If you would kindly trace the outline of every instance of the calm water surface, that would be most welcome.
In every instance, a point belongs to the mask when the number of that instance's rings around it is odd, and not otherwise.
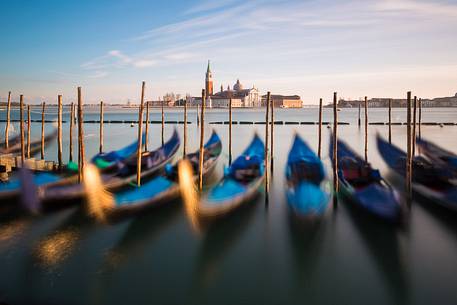
[[[284,167],[295,130],[317,149],[317,126],[275,125],[274,171],[269,205],[265,205],[264,195],[237,213],[198,232],[193,229],[180,202],[113,225],[100,225],[86,219],[77,207],[38,217],[0,217],[0,301],[12,304],[295,304],[457,304],[457,215],[437,209],[421,201],[414,201],[405,227],[394,227],[371,218],[341,201],[336,210],[331,205],[321,225],[298,231],[290,221],[284,195]],[[340,120],[352,125],[339,127],[339,135],[363,155],[364,145],[363,130],[357,127],[357,109],[343,109],[339,114]],[[128,124],[105,124],[105,150],[117,149],[134,140],[137,131]],[[457,126],[422,126],[422,136],[457,152]],[[265,125],[233,125],[233,155],[238,155],[249,143],[255,131],[263,136]],[[369,160],[389,179],[389,172],[377,152],[373,137],[379,132],[387,137],[387,126],[369,126]],[[282,109],[275,112],[275,120],[317,121],[317,109]],[[424,109],[423,122],[457,122],[457,109]],[[214,127],[222,138],[224,149],[212,184],[219,178],[228,162],[227,147],[228,125],[207,125],[205,131],[207,136]],[[85,124],[87,155],[94,155],[98,149],[98,124]],[[133,120],[138,117],[134,110],[112,109],[105,114],[106,120]],[[264,120],[264,110],[234,110],[233,120]],[[197,149],[199,140],[193,108],[189,113],[189,151]],[[404,147],[407,126],[393,126],[393,142]],[[227,110],[210,110],[207,115],[207,121],[223,121],[228,119]],[[370,109],[370,122],[387,121],[387,109]],[[160,124],[152,124],[151,128],[150,147],[158,147],[160,143]],[[329,173],[328,151],[328,129],[323,128],[323,151]],[[166,110],[166,120],[182,120],[182,110]],[[405,122],[405,109],[393,109],[393,121]],[[54,142],[46,148],[46,159],[56,159],[56,146]],[[86,120],[98,119],[98,111],[86,111]],[[150,120],[160,120],[160,111],[154,108]],[[165,139],[172,134],[173,125],[166,124]],[[331,109],[325,109],[324,120],[332,121]],[[32,134],[38,136],[40,123],[32,125]],[[64,157],[68,157],[68,138],[64,142]],[[64,127],[64,135],[68,135],[68,122]],[[34,118],[39,119],[40,113],[33,113]],[[178,125],[178,130],[182,135],[182,125]],[[46,129],[51,130],[52,124],[47,124]],[[404,188],[397,181],[395,187]]]

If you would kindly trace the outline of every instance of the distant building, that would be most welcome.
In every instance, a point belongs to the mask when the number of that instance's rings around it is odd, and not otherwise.
[[[270,97],[273,101],[273,103],[274,107],[279,108],[301,108],[303,107],[303,103],[300,97],[301,96],[295,95],[288,96],[280,95],[270,95]],[[266,105],[266,103],[267,95],[263,95],[262,98],[262,105]]]
[[[212,73],[210,67],[210,62],[209,60],[205,77],[205,89],[207,94],[206,107],[225,108],[229,107],[230,99],[232,100],[232,107],[261,107],[261,97],[258,89],[253,86],[252,88],[244,89],[244,87],[238,79],[233,87],[232,91],[228,85],[227,90],[224,90],[222,85],[220,92],[214,93]],[[192,97],[189,103],[192,106],[201,105],[201,97]]]
[[[457,94],[452,97],[446,97],[430,99],[422,99],[421,102],[422,107],[457,107]],[[398,108],[407,106],[407,99],[377,98],[373,98],[368,100],[368,107],[373,108],[379,107],[380,108],[385,108],[389,106],[389,100],[393,101],[392,102],[392,107]],[[338,102],[338,107],[343,108],[357,108],[360,104],[362,108],[365,102],[362,100],[348,100],[340,99]]]

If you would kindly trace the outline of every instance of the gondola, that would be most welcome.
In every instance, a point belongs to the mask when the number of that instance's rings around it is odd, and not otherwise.
[[[324,190],[323,186],[325,179],[325,172],[323,164],[321,160],[303,140],[298,134],[295,134],[294,142],[288,156],[286,168],[286,194],[288,205],[293,216],[303,219],[317,219],[323,216],[327,208],[330,197],[328,191]]]
[[[92,184],[89,179],[86,183],[86,200],[88,203],[89,211],[92,215],[106,217],[106,220],[112,221],[127,216],[168,203],[179,197],[180,193],[178,178],[177,165],[168,164],[166,169],[163,175],[159,175],[143,184],[139,187],[133,186],[127,189],[113,194],[112,197],[106,197],[109,201],[103,204],[102,212],[98,207],[94,207],[95,204],[100,204],[100,200],[92,197],[94,193],[98,193],[90,190],[98,183]],[[222,149],[222,143],[217,133],[214,131],[204,147],[203,174],[204,178],[208,177],[213,171],[216,165]],[[198,178],[200,153],[198,151],[186,156],[193,168],[195,174],[193,177],[194,181]],[[102,197],[105,196],[101,190]]]
[[[12,146],[10,142],[10,145],[8,149],[4,148],[0,148],[0,154],[9,154],[16,155],[21,154],[21,147],[20,140],[19,142],[15,142]],[[32,157],[40,152],[41,148],[41,139],[37,140],[31,141],[30,146],[30,156]],[[53,140],[57,137],[57,129],[54,129],[53,131],[44,137],[44,140],[45,144],[46,144]],[[27,149],[27,144],[25,141],[24,146],[24,148]]]
[[[412,161],[412,190],[425,197],[430,203],[436,204],[457,212],[457,186],[454,177],[448,168],[430,161],[422,156],[415,156]],[[383,159],[390,169],[394,171],[399,176],[404,179],[406,176],[406,153],[396,146],[389,143],[378,134],[377,137],[377,143],[378,149]]]
[[[158,173],[172,160],[178,150],[180,143],[179,136],[175,128],[172,136],[165,144],[154,151],[147,152],[143,154],[141,159],[142,165],[141,175],[142,179],[150,177]],[[85,194],[85,190],[83,184],[71,184],[69,185],[54,185],[41,187],[39,192],[40,198],[44,209],[51,208],[49,209],[59,208],[68,204],[78,202],[82,199]],[[102,174],[101,178],[104,188],[111,192],[120,190],[127,187],[136,181],[136,177],[137,165],[135,158],[127,159],[128,163],[118,162],[117,166],[118,170],[113,173]]]
[[[121,149],[108,152],[107,153],[103,152],[96,155],[91,159],[91,162],[96,165],[98,169],[105,173],[117,170],[119,165],[123,163],[124,161],[136,158],[136,154],[138,147],[138,139],[129,145]],[[144,145],[146,140],[145,133],[143,133],[142,138],[142,145]]]
[[[452,174],[457,177],[457,155],[429,141],[419,137],[417,137],[416,142],[419,151],[436,164],[440,165],[447,168],[448,170],[452,171]]]
[[[264,144],[257,134],[256,134],[248,147],[231,165],[227,170],[223,179],[214,187],[210,189],[208,193],[200,202],[197,209],[199,216],[206,217],[215,217],[230,213],[243,204],[253,200],[259,193],[259,188],[264,180],[265,170],[264,158],[265,150]]]
[[[371,165],[354,152],[347,144],[340,140],[337,140],[337,160],[338,172],[339,190],[338,195],[355,206],[381,219],[394,222],[400,221],[402,216],[403,206],[398,192],[394,190],[392,186],[384,180],[377,169],[373,169]],[[331,136],[330,143],[330,151],[333,151],[333,141]],[[333,154],[331,157],[333,162]]]
[[[65,168],[51,171],[37,171],[31,175],[32,181],[34,185],[41,189],[47,187],[58,187],[75,184],[77,181],[77,177],[75,174],[78,170],[78,164],[71,162],[63,167]],[[21,187],[21,180],[18,174],[12,175],[7,182],[0,183],[0,198],[3,202],[12,204],[16,201],[19,195]],[[111,160],[118,160],[114,163],[117,170],[121,170],[122,166],[121,159],[114,156],[127,156],[126,152],[130,150],[133,145],[137,145],[138,141],[124,148],[120,149],[118,154],[114,151],[109,153],[111,156]],[[55,138],[57,134],[57,128],[53,132],[45,137],[45,142],[49,142]],[[41,140],[38,144],[34,142],[35,144],[31,143],[31,153],[41,149]],[[107,163],[96,162],[97,167],[101,166],[101,172],[107,172],[108,167],[102,165]],[[113,166],[109,167],[110,173],[114,175]]]

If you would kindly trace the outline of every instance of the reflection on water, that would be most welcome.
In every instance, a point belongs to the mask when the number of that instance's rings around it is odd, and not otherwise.
[[[40,264],[47,268],[51,267],[63,261],[72,251],[72,249],[75,245],[79,237],[77,229],[69,229],[60,231],[52,235],[47,237],[43,240],[38,243],[35,250],[36,252],[36,256]]]
[[[206,223],[202,232],[202,240],[201,245],[198,251],[192,286],[193,286],[192,293],[197,296],[204,292],[217,277],[221,275],[220,265],[223,261],[225,256],[229,253],[231,248],[235,246],[236,243],[243,233],[253,216],[257,206],[254,201],[245,206],[227,217],[220,218]]]
[[[151,213],[141,215],[133,220],[128,226],[125,232],[116,244],[105,253],[105,265],[104,269],[114,270],[118,268],[127,260],[134,260],[136,256],[141,255],[144,251],[159,234],[166,228],[172,225],[177,219],[181,208],[177,202],[171,202],[157,209]]]
[[[385,279],[385,282],[391,293],[396,304],[409,304],[409,272],[407,246],[403,243],[407,242],[408,232],[404,230],[403,226],[400,224],[396,226],[366,214],[364,211],[354,206],[346,206],[349,204],[344,202],[350,216],[358,231],[365,243],[371,256],[378,266],[378,269]]]
[[[12,239],[16,239],[20,237],[24,232],[30,222],[30,220],[24,219],[17,219],[1,224],[0,225],[0,244],[5,245],[3,244],[9,241],[15,241]]]

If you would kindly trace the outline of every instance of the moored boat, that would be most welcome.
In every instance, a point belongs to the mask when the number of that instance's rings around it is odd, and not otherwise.
[[[265,171],[264,157],[265,151],[264,144],[257,134],[256,134],[248,147],[231,165],[228,169],[226,174],[216,186],[210,189],[206,196],[200,201],[197,207],[198,216],[208,217],[221,216],[231,212],[242,205],[254,199],[259,193],[259,189],[264,179]]]
[[[429,160],[421,156],[415,156],[412,161],[412,190],[427,198],[430,203],[436,204],[457,212],[457,186],[455,180],[448,167],[444,167]],[[403,179],[406,177],[406,153],[394,145],[389,143],[378,134],[377,137],[377,144],[379,152],[383,159],[390,169]]]
[[[330,196],[327,190],[324,190],[323,186],[325,179],[325,172],[323,164],[321,160],[303,140],[297,133],[296,133],[292,147],[289,153],[286,168],[286,194],[288,205],[293,216],[300,218],[319,218],[323,216],[328,206]]]
[[[367,162],[352,150],[347,144],[340,140],[337,140],[337,161],[338,171],[339,191],[338,195],[347,201],[369,213],[381,219],[395,222],[400,221],[403,213],[403,206],[398,192],[385,180],[382,177],[379,170],[372,168],[371,164]],[[333,151],[333,141],[331,137],[329,151]]]
[[[172,166],[169,164],[166,169],[164,174],[157,176],[141,185],[140,187],[132,186],[125,190],[113,194],[108,204],[102,204],[103,208],[102,215],[107,220],[115,220],[122,217],[137,213],[144,210],[160,206],[171,202],[179,197],[180,191],[178,178],[177,165]],[[222,144],[220,138],[214,130],[211,136],[204,147],[203,174],[204,178],[208,177],[213,171],[216,165],[221,152]],[[99,210],[95,207],[93,207],[95,203],[91,199],[93,193],[93,185],[86,183],[86,201],[88,202],[89,210],[94,216],[100,216]],[[195,174],[192,179],[196,180],[198,176],[200,152],[198,151],[185,156],[192,166]]]

